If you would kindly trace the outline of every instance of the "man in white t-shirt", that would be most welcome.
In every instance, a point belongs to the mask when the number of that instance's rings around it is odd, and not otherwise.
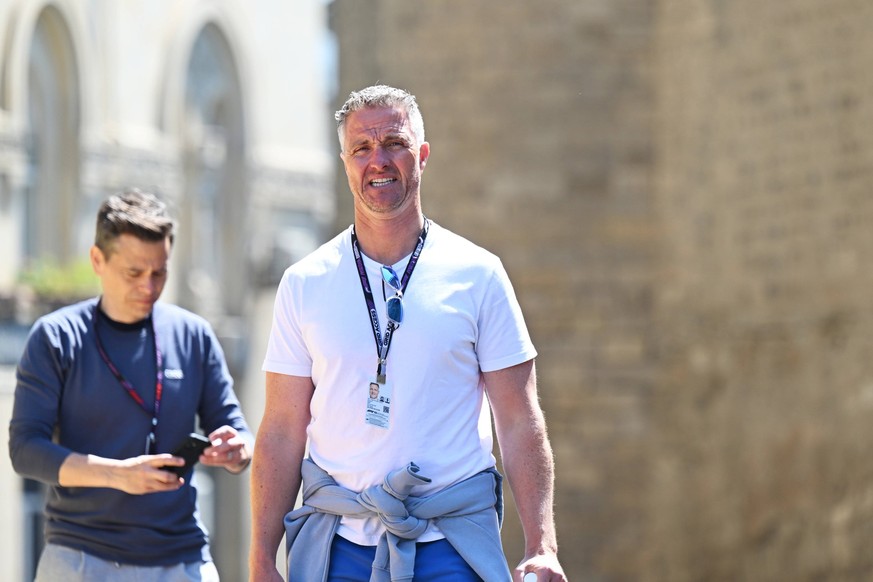
[[[567,580],[558,561],[553,514],[553,458],[536,389],[533,346],[507,274],[498,258],[423,216],[419,181],[430,153],[415,97],[404,91],[380,85],[353,92],[336,116],[343,161],[354,200],[355,224],[286,271],[278,290],[265,362],[267,399],[253,459],[251,581],[282,580],[274,560],[282,535],[287,533],[290,581],[396,579],[414,571],[414,580],[520,580],[525,573],[536,573],[540,582]],[[499,521],[502,516],[501,478],[494,469],[492,411],[506,476],[514,494],[525,537],[526,554],[510,574],[499,545]],[[291,512],[302,484],[303,508]]]

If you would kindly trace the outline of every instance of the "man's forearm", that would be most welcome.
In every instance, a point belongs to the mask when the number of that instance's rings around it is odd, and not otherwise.
[[[290,445],[287,441],[259,433],[252,462],[251,493],[251,506],[252,516],[250,562],[253,571],[262,568],[267,564],[275,565],[276,554],[284,532],[283,519],[285,514],[293,508],[301,482],[300,469],[304,448]]]
[[[75,453],[70,453],[61,465],[58,475],[59,485],[66,487],[97,487],[118,488],[113,473],[122,465],[122,461]]]
[[[556,553],[557,547],[553,513],[554,483],[554,464],[551,446],[548,439],[544,415],[538,401],[534,363],[532,360],[509,368],[487,373],[485,377],[488,396],[494,415],[494,422],[505,474],[514,496],[525,538],[526,554]]]
[[[172,473],[163,469],[168,465],[178,465],[183,460],[173,458],[171,454],[146,455],[120,460],[103,458],[95,455],[87,455],[76,453],[70,453],[59,468],[58,479],[60,485],[66,487],[103,487],[117,489],[134,495],[171,491],[181,488],[183,482]]]
[[[515,427],[501,439],[500,446],[504,470],[515,500],[525,538],[525,552],[529,555],[547,552],[557,552],[557,544],[554,521],[553,505],[554,497],[554,466],[552,450],[543,424],[537,423],[533,426]]]
[[[251,484],[252,536],[249,559],[250,580],[259,582],[277,579],[276,554],[284,532],[283,519],[285,514],[293,508],[301,482],[301,467],[307,440],[306,431],[310,418],[309,405],[315,388],[310,378],[290,376],[267,372],[266,377],[266,393],[265,412],[258,430],[253,457]]]

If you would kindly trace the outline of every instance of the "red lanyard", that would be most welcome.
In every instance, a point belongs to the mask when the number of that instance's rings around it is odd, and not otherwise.
[[[149,409],[140,395],[133,386],[121,373],[109,357],[100,339],[98,328],[98,322],[101,316],[99,309],[100,301],[95,307],[93,316],[95,339],[99,354],[119,383],[139,406],[148,414],[152,414],[151,429],[146,442],[146,454],[154,454],[155,450],[156,437],[155,433],[158,422],[163,384],[162,361],[162,354],[158,346],[158,342],[153,313],[150,317],[156,362],[156,372],[155,399],[153,408]]]

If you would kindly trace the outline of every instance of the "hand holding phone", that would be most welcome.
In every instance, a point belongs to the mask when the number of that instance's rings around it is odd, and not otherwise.
[[[185,461],[185,465],[181,466],[164,466],[162,469],[173,473],[180,477],[182,477],[192,470],[193,466],[198,462],[200,456],[207,447],[211,446],[209,439],[202,435],[195,433],[190,433],[180,445],[172,452],[173,456],[182,457]]]

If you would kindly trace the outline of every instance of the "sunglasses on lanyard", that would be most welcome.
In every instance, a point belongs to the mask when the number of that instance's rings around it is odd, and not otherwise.
[[[386,314],[389,324],[393,324],[393,328],[398,329],[403,319],[402,292],[400,279],[392,267],[388,266],[381,266],[381,274],[385,283],[394,290],[395,294],[386,300]]]

